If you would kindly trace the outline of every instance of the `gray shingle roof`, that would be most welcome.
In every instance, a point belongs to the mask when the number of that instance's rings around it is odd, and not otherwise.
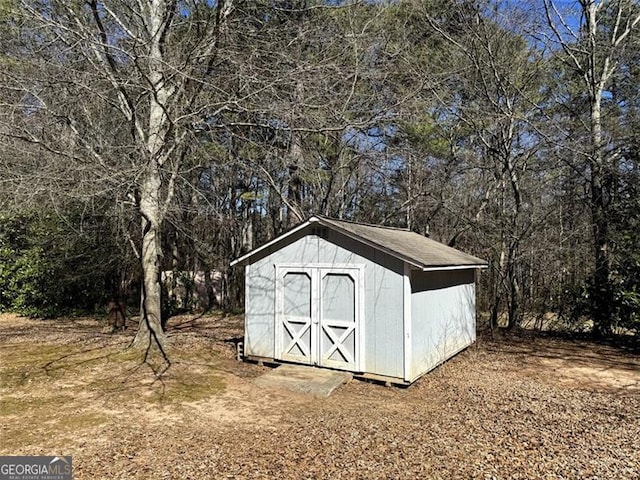
[[[342,221],[318,216],[319,223],[367,243],[373,244],[383,251],[424,268],[435,267],[472,266],[486,266],[488,262],[406,229],[395,228]]]
[[[247,263],[254,255],[295,232],[311,224],[316,223],[341,233],[356,240],[369,245],[420,268],[426,269],[475,267],[482,268],[487,266],[487,262],[483,260],[406,229],[363,224],[345,221],[319,216],[312,216],[307,220],[264,245],[233,261],[231,265]]]

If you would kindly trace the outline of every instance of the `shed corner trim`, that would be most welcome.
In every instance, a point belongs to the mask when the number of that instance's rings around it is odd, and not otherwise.
[[[403,366],[403,379],[408,382],[410,379],[412,367],[412,328],[411,281],[411,269],[410,264],[404,262],[403,283],[403,349],[404,353]]]

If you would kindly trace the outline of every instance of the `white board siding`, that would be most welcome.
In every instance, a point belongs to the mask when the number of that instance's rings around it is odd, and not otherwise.
[[[364,265],[365,296],[364,301],[364,339],[363,343],[364,365],[361,371],[399,378],[403,378],[403,299],[401,294],[403,285],[403,263],[399,260],[331,230],[327,239],[305,234],[305,230],[289,238],[291,243],[274,245],[264,252],[263,257],[247,267],[247,285],[250,285],[245,305],[245,351],[246,355],[275,358],[275,264],[338,264]]]
[[[367,362],[371,362],[373,369],[368,371],[381,375],[403,378],[404,353],[403,338],[404,329],[403,320],[403,262],[387,255],[379,251],[375,251],[375,262],[371,262],[366,266],[369,271],[366,275],[368,282],[366,290],[366,306],[372,305],[372,313],[367,317],[366,346],[369,350],[365,355]]]
[[[274,344],[274,307],[275,301],[273,284],[274,280],[273,274],[266,275],[264,271],[255,264],[245,266],[246,283],[245,308],[245,326],[244,349],[247,355],[273,358]]]
[[[476,339],[475,320],[475,287],[473,270],[460,270],[462,271],[432,272],[412,271],[411,278],[412,289],[411,300],[412,338],[411,347],[412,351],[411,374],[411,381],[432,369],[456,353],[473,343]]]

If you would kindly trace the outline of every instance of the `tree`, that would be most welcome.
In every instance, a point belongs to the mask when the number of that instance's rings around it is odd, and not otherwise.
[[[32,165],[17,160],[14,174],[36,169],[43,188],[86,199],[103,192],[120,205],[134,206],[141,224],[139,243],[133,235],[130,239],[142,268],[141,320],[136,345],[164,344],[160,273],[165,260],[163,239],[167,218],[173,208],[177,188],[193,188],[194,171],[213,165],[235,163],[240,176],[261,179],[298,218],[302,218],[302,197],[291,200],[261,151],[282,153],[281,144],[289,157],[301,163],[305,140],[322,131],[339,133],[355,121],[347,119],[351,111],[350,88],[357,84],[358,72],[344,75],[352,57],[343,53],[352,49],[326,34],[323,27],[349,22],[350,16],[331,13],[344,10],[331,8],[320,1],[315,6],[306,2],[186,1],[157,0],[133,3],[121,0],[74,2],[44,0],[37,2],[21,1],[13,19],[24,34],[13,40],[14,63],[3,72],[3,83],[16,97],[5,115],[4,135],[29,145],[32,153],[39,149],[47,155],[31,157]],[[249,203],[250,199],[233,185],[234,194],[226,201]],[[324,94],[327,85],[339,86],[340,95]],[[51,181],[59,172],[65,180],[62,184]],[[215,181],[201,177],[199,187]],[[196,152],[210,154],[210,158],[196,158]],[[328,98],[333,109],[321,110]]]
[[[637,2],[628,0],[580,0],[578,11],[564,11],[552,0],[544,0],[544,9],[551,34],[546,38],[552,42],[553,47],[562,51],[564,65],[574,73],[587,99],[588,116],[584,126],[585,148],[579,148],[578,155],[586,161],[586,173],[589,182],[588,201],[591,213],[594,270],[592,295],[593,299],[594,331],[598,334],[607,334],[611,332],[613,296],[611,273],[611,199],[614,195],[614,177],[618,175],[618,163],[621,145],[606,133],[605,105],[613,94],[612,83],[621,66],[621,55],[640,27],[640,9]]]
[[[229,1],[207,2],[183,2],[156,0],[148,2],[104,1],[71,2],[47,1],[20,2],[13,21],[19,23],[24,34],[16,40],[14,63],[4,77],[7,86],[21,96],[13,105],[13,116],[18,120],[7,133],[14,138],[39,146],[50,155],[50,161],[40,169],[49,176],[54,168],[85,187],[83,192],[67,184],[67,192],[78,196],[89,195],[93,189],[107,190],[118,202],[128,201],[134,204],[141,223],[141,243],[135,247],[143,272],[140,325],[135,344],[147,347],[153,343],[162,349],[164,342],[161,308],[160,272],[162,260],[162,229],[184,158],[194,137],[192,125],[206,115],[212,115],[228,106],[228,99],[222,94],[214,101],[203,101],[202,90],[215,84],[215,74],[219,60],[218,51],[233,4]]]
[[[529,12],[504,2],[461,2],[452,8],[439,13],[427,7],[422,13],[427,24],[447,51],[438,61],[416,65],[420,76],[429,79],[427,69],[437,72],[432,81],[424,81],[425,89],[433,98],[433,106],[423,106],[423,112],[406,128],[414,152],[425,144],[428,149],[427,166],[445,185],[431,189],[441,193],[437,203],[458,212],[457,219],[451,221],[446,241],[453,246],[470,233],[492,260],[489,275],[491,325],[496,325],[504,302],[509,328],[519,326],[524,313],[525,269],[530,260],[528,242],[539,218],[532,214],[539,182],[535,172],[540,144],[536,129],[539,118],[538,104],[542,102],[541,87],[544,80],[544,62],[542,53],[535,44],[527,42],[523,29],[530,23]],[[434,139],[440,137],[440,161],[444,161],[442,170],[436,170]]]

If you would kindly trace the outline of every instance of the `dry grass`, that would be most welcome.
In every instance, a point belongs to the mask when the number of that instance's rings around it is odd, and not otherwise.
[[[234,361],[233,341],[241,334],[241,319],[234,317],[172,318],[170,353],[173,363],[162,379],[154,377],[152,366],[141,364],[139,354],[126,348],[133,332],[114,335],[103,334],[100,323],[94,319],[39,321],[0,315],[0,454],[69,454],[74,456],[74,478],[174,478],[353,478],[640,479],[640,358],[616,349],[584,341],[570,341],[536,337],[482,341],[405,390],[354,381],[325,400],[285,391],[260,389],[250,381],[267,368]]]

